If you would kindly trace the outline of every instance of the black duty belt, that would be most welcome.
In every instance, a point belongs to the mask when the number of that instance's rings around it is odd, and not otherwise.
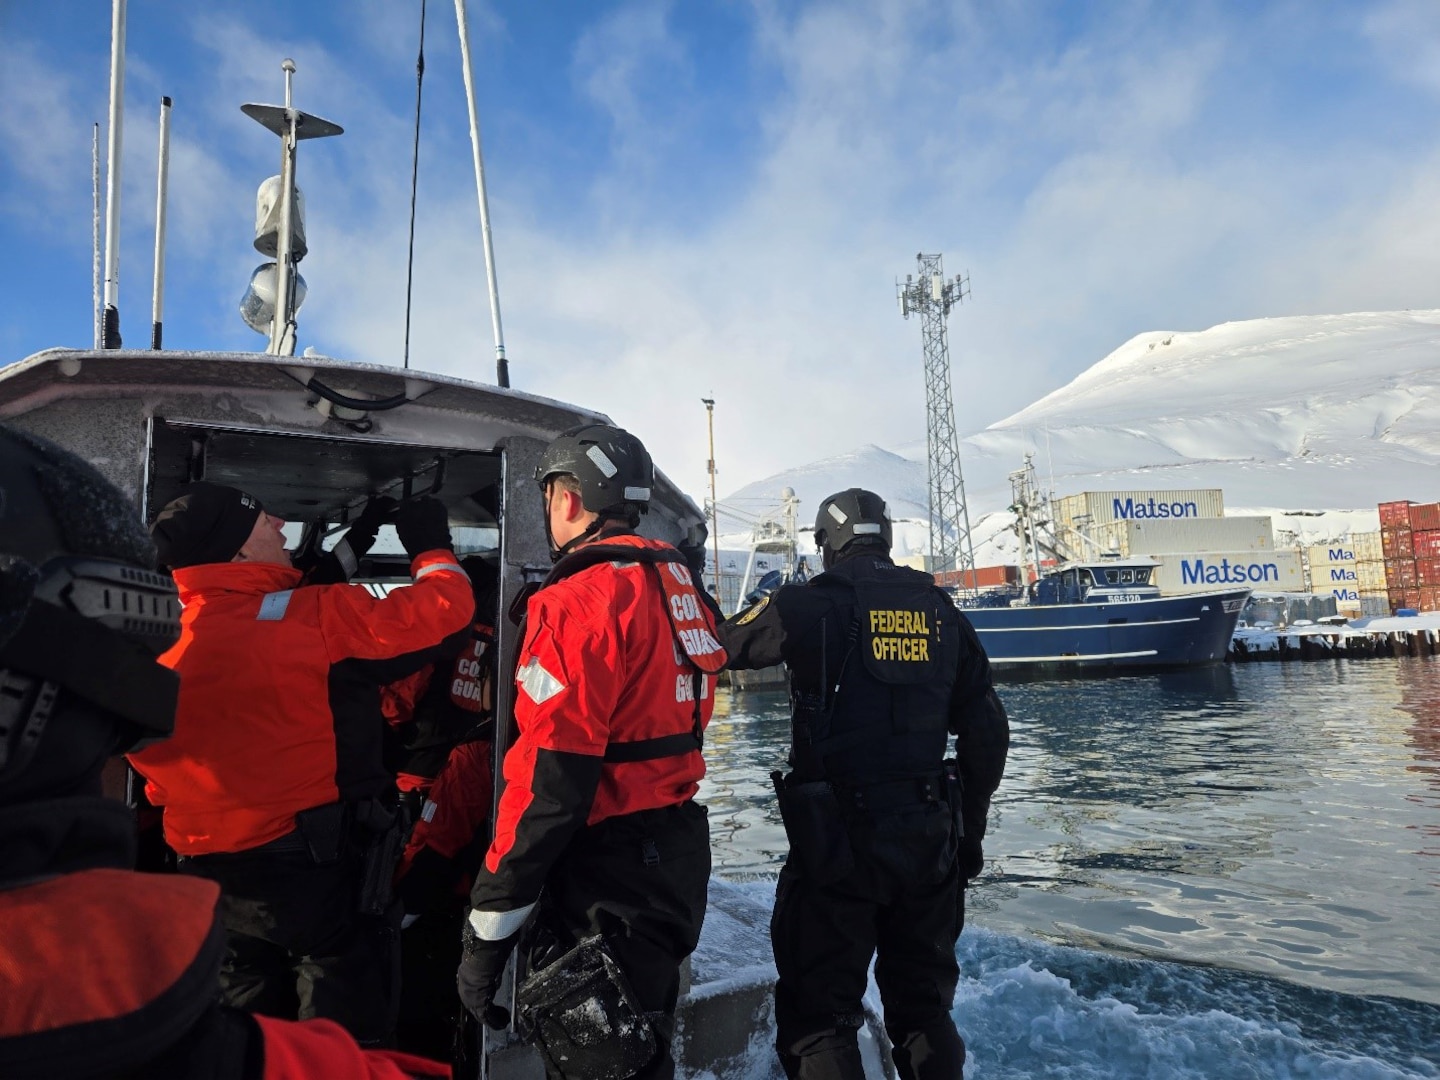
[[[833,782],[842,809],[867,813],[880,813],[944,800],[946,793],[938,774],[871,783]]]
[[[604,761],[611,763],[629,763],[682,755],[702,749],[702,741],[692,730],[672,735],[608,744],[604,753]]]

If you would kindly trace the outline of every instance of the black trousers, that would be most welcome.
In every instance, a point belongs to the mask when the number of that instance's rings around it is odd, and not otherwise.
[[[659,1044],[655,1058],[635,1076],[641,1080],[672,1080],[675,1070],[672,1048],[681,963],[697,946],[706,907],[710,860],[707,811],[692,801],[681,805],[627,815],[587,827],[576,836],[547,879],[533,933],[525,946],[536,963],[597,932],[604,933],[614,958],[627,977],[638,1004],[651,1021]],[[550,1076],[586,1080],[551,1071]]]
[[[399,906],[385,918],[358,914],[360,858],[349,854],[328,865],[317,865],[295,833],[247,852],[197,856],[181,859],[179,870],[215,881],[221,886],[220,917],[227,934],[227,950],[221,973],[222,997],[225,1005],[285,1019],[326,1018],[340,1023],[363,1045],[381,1045],[392,1039],[399,997]]]
[[[801,873],[792,853],[781,873],[771,925],[772,943],[779,978],[776,991],[777,1050],[790,1080],[863,1080],[857,1033],[864,1020],[862,1002],[872,957],[897,1071],[902,1080],[954,1080],[962,1075],[965,1047],[950,1015],[959,974],[955,948],[963,923],[964,893],[954,852],[948,808],[935,804],[871,819],[856,819],[849,824],[856,869],[837,882],[819,886]]]
[[[461,941],[464,918],[464,904],[457,898],[454,911],[432,911],[420,916],[416,922],[401,932],[402,974],[396,1038],[397,1049],[441,1061],[450,1061],[454,1055],[464,1013],[456,988],[456,972],[461,960]]]

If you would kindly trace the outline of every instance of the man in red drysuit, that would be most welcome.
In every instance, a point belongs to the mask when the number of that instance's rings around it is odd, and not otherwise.
[[[712,711],[714,679],[726,659],[714,635],[715,625],[680,551],[634,532],[649,504],[654,475],[649,455],[636,437],[609,425],[587,425],[556,437],[542,456],[536,475],[542,490],[555,568],[528,605],[516,677],[516,742],[505,755],[503,792],[494,838],[473,888],[459,983],[462,999],[475,1016],[502,1019],[493,1003],[507,957],[519,941],[532,974],[518,997],[520,1028],[540,1046],[551,1076],[673,1077],[672,1038],[681,962],[697,944],[705,907],[710,860],[707,814],[692,800],[704,771],[702,736]],[[561,983],[580,988],[575,1001],[557,1000],[550,992]]]

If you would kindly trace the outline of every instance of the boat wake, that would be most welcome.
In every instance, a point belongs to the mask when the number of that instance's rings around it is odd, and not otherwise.
[[[957,947],[962,973],[953,1013],[969,1049],[966,1080],[1014,1080],[1037,1077],[1091,1080],[1251,1080],[1276,1077],[1351,1080],[1433,1080],[1440,1077],[1440,1006],[1398,998],[1359,996],[1306,987],[1239,970],[1132,957],[1053,943],[970,925]],[[773,970],[766,931],[775,882],[713,880],[704,939],[694,958],[695,980],[681,1042],[706,1038],[706,1003],[724,1003],[732,1023],[741,996],[749,1033],[743,1054],[710,1056],[704,1070],[684,1068],[683,1062],[701,1060],[699,1045],[682,1052],[680,1074],[694,1080],[776,1080],[783,1076],[773,1050]],[[860,1032],[868,1076],[881,1077],[879,1032],[870,1027]],[[881,1006],[872,975],[866,1003],[877,1016]]]

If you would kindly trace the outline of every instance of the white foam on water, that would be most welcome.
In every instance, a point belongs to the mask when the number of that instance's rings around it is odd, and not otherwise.
[[[953,1015],[968,1045],[967,1080],[1015,1080],[1042,1077],[1063,1080],[1440,1080],[1440,1007],[1401,999],[1341,994],[1242,971],[1128,956],[1052,943],[969,925],[957,949],[962,973]],[[711,895],[724,896],[728,914],[709,926],[699,954],[712,966],[723,956],[749,977],[768,960],[761,916],[773,901],[773,881],[722,882],[715,880]],[[775,1080],[782,1075],[773,1050],[774,1030],[768,1018],[754,1030],[746,1056],[718,1077],[704,1072],[691,1080]],[[881,1003],[872,975],[866,999],[878,1012]]]
[[[1328,993],[1238,971],[1121,957],[968,928],[960,945],[962,973],[954,1015],[969,1047],[966,1075],[973,1080],[1044,1076],[1072,1080],[1125,1080],[1129,1078],[1207,1078],[1333,1078],[1351,1080],[1440,1077],[1440,1009],[1423,1004]]]

